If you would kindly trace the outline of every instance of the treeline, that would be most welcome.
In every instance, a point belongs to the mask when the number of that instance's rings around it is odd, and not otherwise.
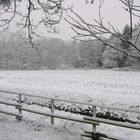
[[[0,68],[1,70],[6,69],[11,70],[16,69],[14,70],[23,69],[81,69],[86,68],[91,69],[103,67],[110,68],[117,67],[121,67],[129,65],[131,65],[134,61],[124,54],[107,46],[97,40],[95,40],[91,42],[81,42],[73,40],[65,41],[55,38],[43,38],[36,40],[34,48],[33,49],[26,38],[25,40],[25,35],[23,31],[18,31],[14,33],[8,32],[0,32]],[[130,51],[130,46],[126,42],[122,42],[118,39],[113,37],[111,37],[106,41],[109,41],[114,45],[117,47],[120,47],[128,51]],[[126,37],[129,33],[129,27],[128,25],[124,28],[123,33]],[[134,34],[140,30],[139,26],[134,28]],[[140,43],[140,39],[138,39],[139,44]],[[135,36],[133,36],[133,39],[135,39]]]
[[[100,62],[100,57],[103,46],[100,42],[96,40],[92,42],[86,42],[88,43],[73,41],[64,41],[60,39],[54,38],[44,38],[37,40],[33,49],[31,46],[25,38],[25,36],[23,32],[19,31],[15,33],[5,32],[1,32],[0,35],[0,69],[63,69],[84,68],[93,68],[100,67],[101,63]]]

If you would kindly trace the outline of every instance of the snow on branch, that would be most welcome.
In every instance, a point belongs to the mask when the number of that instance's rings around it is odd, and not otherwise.
[[[56,32],[56,30],[55,25],[59,23],[63,15],[64,10],[68,10],[70,8],[64,8],[63,5],[63,0],[0,0],[0,28],[7,29],[9,28],[10,24],[14,21],[18,22],[15,24],[22,28],[26,28],[27,30],[29,41],[32,45],[32,48],[35,44],[34,43],[34,39],[39,36],[37,33],[37,31],[38,27],[42,26],[42,25],[50,29],[51,31]]]

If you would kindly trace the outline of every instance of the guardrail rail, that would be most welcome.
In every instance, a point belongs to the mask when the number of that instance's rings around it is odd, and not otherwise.
[[[118,139],[111,136],[106,135],[101,133],[96,132],[96,126],[97,126],[101,123],[103,123],[111,125],[121,126],[121,127],[133,129],[140,130],[140,126],[132,124],[128,124],[124,122],[121,122],[115,121],[99,118],[96,117],[96,109],[97,107],[102,108],[104,108],[112,110],[123,111],[127,112],[136,113],[140,114],[140,110],[128,109],[124,108],[120,108],[108,106],[101,105],[90,103],[75,101],[71,100],[67,100],[56,98],[51,98],[38,95],[27,94],[23,93],[19,93],[15,92],[7,91],[0,90],[0,93],[12,94],[17,95],[18,99],[18,101],[16,102],[6,101],[0,100],[0,104],[3,104],[13,106],[18,110],[18,114],[17,112],[15,113],[8,111],[0,110],[0,113],[4,113],[10,115],[16,116],[16,120],[17,119],[20,121],[23,117],[22,111],[32,112],[33,113],[48,116],[51,118],[51,123],[53,126],[54,122],[54,118],[56,118],[68,120],[82,123],[86,123],[92,125],[92,132],[90,132],[84,131],[84,134],[81,136],[90,137],[95,140],[97,140],[101,137],[107,138],[111,138],[115,140],[120,140],[120,138]],[[88,105],[92,107],[92,109],[93,117],[89,117],[85,116],[82,118],[78,118],[69,116],[66,116],[58,114],[55,113],[55,105],[54,107],[55,101],[72,103],[73,104]],[[50,106],[50,112],[46,112],[34,109],[31,109],[23,106],[22,101],[22,96],[26,96],[50,100],[51,105]]]

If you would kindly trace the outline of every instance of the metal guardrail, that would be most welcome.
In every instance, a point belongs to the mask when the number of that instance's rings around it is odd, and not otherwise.
[[[101,118],[93,117],[84,117],[85,120],[93,121],[96,122],[108,124],[118,126],[132,129],[139,130],[140,130],[140,126],[131,124],[128,123],[115,121]]]
[[[17,107],[17,109],[18,109],[29,112],[33,113],[47,116],[55,118],[63,119],[71,121],[74,121],[82,123],[90,124],[99,125],[99,122],[97,122],[86,120],[82,118],[78,118],[69,116],[66,116],[54,113],[48,113],[43,111],[35,110],[37,109],[32,109],[25,107]],[[51,120],[51,122],[53,125],[54,123],[53,121],[53,124]]]
[[[9,115],[16,116],[16,119],[21,120],[23,116],[22,115],[20,110],[19,113],[15,113],[8,111],[0,110],[0,113],[3,113]],[[17,107],[21,107],[22,105],[20,103],[10,102],[12,101],[9,102],[1,100],[0,99],[0,104],[10,105],[11,106],[15,106],[17,109]]]
[[[0,104],[10,105],[11,106],[21,106],[21,104],[13,102],[9,102],[8,100],[8,102],[6,101],[0,100]]]
[[[57,101],[65,102],[77,104],[84,105],[95,106],[101,108],[105,108],[111,110],[115,110],[129,112],[136,113],[140,113],[140,110],[126,108],[116,107],[110,106],[102,105],[91,103],[77,101],[71,100],[66,100],[58,98],[44,97],[46,96],[37,95],[22,93],[20,93],[8,91],[0,90],[0,92],[8,94],[7,93],[9,94],[10,92],[10,94],[19,95],[27,96],[32,97],[45,99]]]
[[[140,126],[129,124],[127,124],[123,122],[114,121],[105,119],[97,118],[96,115],[96,107],[105,108],[112,110],[125,111],[125,112],[140,113],[140,110],[136,110],[123,108],[119,108],[107,106],[99,105],[91,103],[79,102],[80,101],[67,100],[56,98],[51,98],[38,95],[29,94],[13,92],[0,90],[1,93],[11,94],[18,95],[18,103],[3,101],[4,100],[0,100],[0,104],[10,105],[11,106],[15,106],[17,110],[18,108],[18,113],[14,113],[7,111],[0,110],[0,113],[3,113],[11,115],[16,116],[16,119],[21,120],[23,116],[22,114],[22,110],[42,115],[49,116],[51,117],[51,124],[54,124],[54,118],[64,119],[67,120],[74,121],[82,123],[85,123],[93,125],[93,129],[92,132],[88,132],[88,134],[83,134],[83,136],[92,137],[93,139],[93,136],[95,140],[99,140],[98,139],[97,137],[101,137],[103,136],[107,138],[109,136],[96,132],[96,125],[98,125],[101,123],[105,123],[107,124],[119,126],[132,129],[140,130]],[[56,101],[58,101],[71,103],[83,105],[87,105],[92,106],[92,109],[93,117],[85,117],[81,119],[80,118],[64,116],[64,115],[55,114],[54,112],[55,108],[54,103]],[[28,108],[23,106],[21,102],[21,98],[22,96],[26,96],[38,98],[46,99],[51,101],[51,109],[50,113],[45,112]]]
[[[20,118],[24,117],[18,113],[14,113],[9,111],[0,110],[0,113],[3,113],[9,115],[16,116],[17,119]]]
[[[12,113],[14,112],[0,110],[0,113],[4,113],[10,115],[16,116],[16,119],[21,120],[23,116],[22,114],[22,110],[29,112],[30,112],[42,115],[49,116],[51,117],[51,124],[54,124],[54,118],[64,119],[67,120],[74,121],[78,122],[83,123],[91,124],[95,126],[95,125],[99,125],[99,123],[98,122],[90,121],[86,120],[82,118],[71,117],[58,114],[55,114],[54,112],[55,108],[54,104],[55,100],[51,98],[46,98],[49,99],[50,99],[51,103],[51,113],[49,113],[33,109],[27,108],[28,107],[23,107],[22,103],[21,102],[21,98],[22,96],[26,96],[26,94],[14,93],[12,92],[8,93],[10,92],[4,92],[3,90],[3,93],[15,94],[15,95],[17,94],[18,96],[18,103],[16,103],[12,101],[13,102],[9,101],[6,101],[0,100],[0,104],[10,105],[11,106],[15,106],[16,108],[17,110],[18,108],[18,113]],[[37,97],[38,96],[34,96],[32,97]],[[31,97],[33,96],[29,96]]]

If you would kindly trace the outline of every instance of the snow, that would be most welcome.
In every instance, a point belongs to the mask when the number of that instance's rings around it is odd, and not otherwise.
[[[104,103],[110,105],[117,105],[122,104],[127,106],[131,106],[135,104],[136,105],[140,105],[139,100],[140,92],[139,94],[140,86],[140,73],[138,72],[123,72],[109,71],[105,71],[101,70],[101,71],[96,70],[94,71],[13,71],[1,72],[0,75],[0,89],[20,92],[37,94],[49,97],[58,97],[63,98],[76,99],[82,101],[89,101],[90,99],[94,99],[95,101],[94,102],[100,103]]]
[[[68,131],[64,128],[49,125],[45,125],[39,122],[35,121],[28,120],[24,120],[20,122],[18,122],[14,120],[3,119],[1,120],[0,121],[0,139],[3,140],[37,140],[64,140],[68,139],[69,140],[73,140],[77,139],[78,140],[80,136],[77,134],[73,132]],[[8,116],[3,116],[4,118]]]
[[[106,70],[72,70],[74,71],[66,70],[56,70],[52,71],[0,71],[0,89],[3,90],[14,91],[29,94],[42,95],[48,97],[55,97],[63,99],[68,99],[93,103],[104,105],[109,105],[117,107],[133,108],[139,110],[140,110],[140,73],[138,72],[104,71]],[[85,130],[90,130],[91,126],[74,122],[70,122],[63,120],[55,119],[55,126],[50,125],[50,118],[43,116],[39,116],[35,114],[24,112],[24,119],[20,122],[15,121],[13,117],[4,114],[0,114],[0,140],[19,140],[17,139],[25,140],[23,139],[32,140],[54,140],[58,139],[65,140],[79,140],[84,139],[79,135]],[[103,124],[97,128],[99,132],[103,132],[129,139],[138,140],[140,139],[140,132],[135,130],[126,129],[118,127]],[[9,98],[13,98],[13,95],[9,96],[1,93],[0,98],[8,99]],[[76,115],[60,111],[56,113],[71,115]],[[45,108],[42,107],[31,105],[31,107],[39,109],[43,109]],[[138,122],[139,120],[135,113],[132,119],[135,118]],[[0,105],[0,108],[4,108],[4,106]],[[8,110],[14,110],[9,107]],[[49,109],[44,109],[50,111]]]

